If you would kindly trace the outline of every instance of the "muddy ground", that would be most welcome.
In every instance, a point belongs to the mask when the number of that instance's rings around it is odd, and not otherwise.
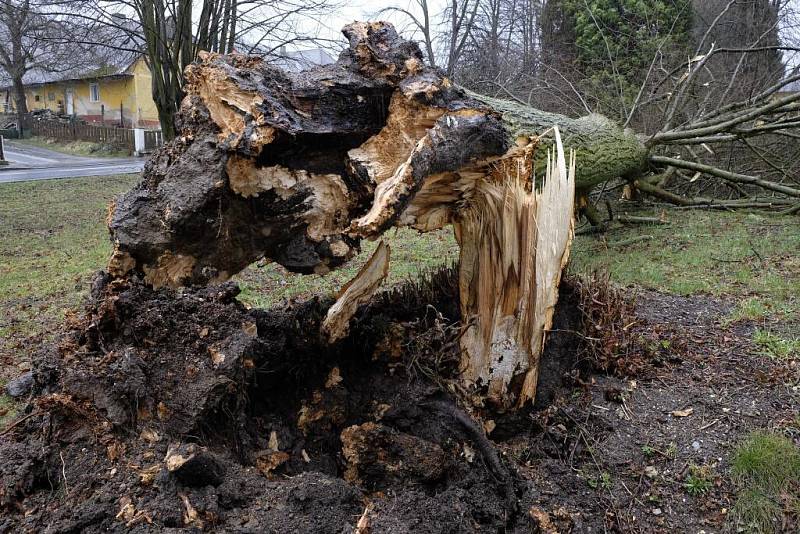
[[[735,496],[727,477],[731,449],[750,429],[795,425],[798,391],[784,384],[797,384],[800,372],[791,362],[776,362],[756,353],[747,323],[721,326],[730,305],[708,297],[683,298],[651,292],[617,295],[598,282],[566,282],[545,357],[535,409],[515,414],[499,413],[488,406],[472,408],[476,395],[461,390],[456,380],[459,319],[454,272],[442,270],[428,281],[387,291],[360,311],[347,339],[330,348],[320,341],[319,326],[330,301],[316,299],[268,310],[249,310],[237,301],[235,284],[199,289],[153,291],[137,281],[113,282],[98,274],[85,317],[75,318],[59,343],[42,347],[34,363],[34,385],[27,407],[0,438],[0,532],[148,532],[180,529],[234,532],[619,532],[717,532],[734,527],[728,518]],[[700,472],[711,482],[708,492],[694,495],[686,489],[689,476]]]

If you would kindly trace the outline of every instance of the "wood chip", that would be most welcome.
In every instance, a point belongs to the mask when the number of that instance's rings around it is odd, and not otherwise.
[[[675,410],[670,413],[674,417],[687,417],[693,414],[693,410],[692,406],[682,410]]]
[[[242,330],[250,337],[257,337],[257,325],[252,322],[244,322],[242,326]]]
[[[328,389],[335,387],[341,383],[343,379],[342,378],[338,367],[334,367],[330,371],[325,384],[325,388]]]
[[[141,439],[149,443],[156,443],[160,441],[161,437],[158,432],[152,429],[145,429],[141,432],[140,437]]]
[[[365,508],[358,522],[354,531],[353,530],[354,534],[370,534],[370,526],[369,515],[372,511],[373,507],[373,503],[369,503]]]
[[[290,459],[290,455],[284,452],[278,451],[266,451],[259,454],[256,459],[256,467],[263,475],[271,479],[275,470]]]
[[[273,430],[270,434],[270,436],[268,444],[268,448],[272,451],[279,451],[280,449],[277,434],[277,432]]]

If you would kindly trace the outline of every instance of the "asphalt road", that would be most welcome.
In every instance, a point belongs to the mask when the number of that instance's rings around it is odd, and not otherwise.
[[[64,154],[46,149],[6,140],[5,145],[5,159],[11,164],[7,166],[0,166],[0,183],[64,178],[136,173],[141,172],[145,163],[145,158],[103,158],[81,157]]]

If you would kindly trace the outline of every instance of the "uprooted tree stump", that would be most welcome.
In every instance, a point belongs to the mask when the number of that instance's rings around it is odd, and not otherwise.
[[[258,57],[205,55],[187,70],[187,94],[180,116],[180,137],[159,151],[146,166],[143,183],[117,201],[108,219],[116,250],[108,269],[118,279],[138,272],[153,287],[220,283],[261,257],[296,272],[324,274],[348,261],[358,252],[360,239],[375,239],[391,227],[403,225],[427,232],[452,224],[461,248],[460,290],[462,314],[470,325],[462,339],[464,380],[479,393],[504,406],[522,405],[535,397],[538,360],[555,303],[561,270],[569,254],[576,179],[583,187],[641,162],[636,138],[597,117],[573,120],[475,96],[455,86],[437,70],[425,66],[418,46],[399,37],[387,23],[353,23],[343,30],[351,45],[335,64],[299,73],[288,73],[275,69]],[[382,244],[372,259],[342,293],[323,327],[332,342],[344,335],[351,315],[371,296],[387,273],[390,251]],[[568,166],[560,139],[561,132],[581,150],[598,152],[590,174],[575,176],[574,159]],[[545,182],[533,187],[536,176]]]
[[[489,437],[527,443],[530,401],[551,398],[560,380],[578,365],[582,316],[573,287],[559,283],[572,235],[576,161],[566,162],[560,132],[572,140],[586,123],[555,126],[505,112],[459,89],[422,63],[418,47],[399,38],[389,24],[355,24],[344,30],[352,45],[336,64],[298,74],[282,73],[256,58],[207,56],[190,68],[188,94],[180,117],[181,137],[158,151],[147,165],[142,183],[116,201],[108,217],[115,248],[107,273],[97,273],[85,316],[71,319],[64,337],[56,346],[44,346],[34,364],[32,396],[23,416],[0,435],[0,531],[153,531],[180,528],[243,532],[452,532],[530,532],[536,524],[527,511],[537,498],[536,483],[518,475],[515,460],[501,453]],[[239,289],[226,279],[262,256],[300,273],[326,273],[353,258],[362,239],[377,239],[387,228],[404,225],[426,231],[452,224],[461,250],[458,270],[444,269],[426,280],[375,293],[387,272],[391,250],[384,242],[335,299],[318,298],[269,310],[249,310],[235,298]]]

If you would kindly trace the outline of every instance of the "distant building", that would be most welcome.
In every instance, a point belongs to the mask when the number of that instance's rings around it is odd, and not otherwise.
[[[335,60],[326,50],[319,48],[295,51],[288,51],[282,46],[275,59],[270,63],[284,70],[297,72],[309,69],[318,66],[322,66],[334,63]]]
[[[143,55],[139,55],[118,66],[105,67],[88,72],[57,76],[50,74],[33,72],[26,76],[25,83],[27,107],[29,111],[49,110],[60,115],[70,115],[92,123],[103,123],[111,125],[122,125],[126,127],[157,128],[159,124],[157,109],[152,98],[152,77]],[[331,64],[335,61],[329,53],[320,48],[296,51],[287,51],[283,48],[272,64],[286,70],[298,72],[315,66]],[[5,87],[0,90],[0,111],[11,113],[15,109],[13,89]]]
[[[138,56],[123,67],[107,67],[83,74],[62,77],[33,74],[34,81],[25,83],[26,102],[29,111],[48,110],[58,114],[74,116],[88,122],[148,128],[159,126],[158,113],[152,97],[151,74],[143,56]],[[14,96],[10,88],[5,88],[2,94],[3,104],[7,112],[14,111]]]

